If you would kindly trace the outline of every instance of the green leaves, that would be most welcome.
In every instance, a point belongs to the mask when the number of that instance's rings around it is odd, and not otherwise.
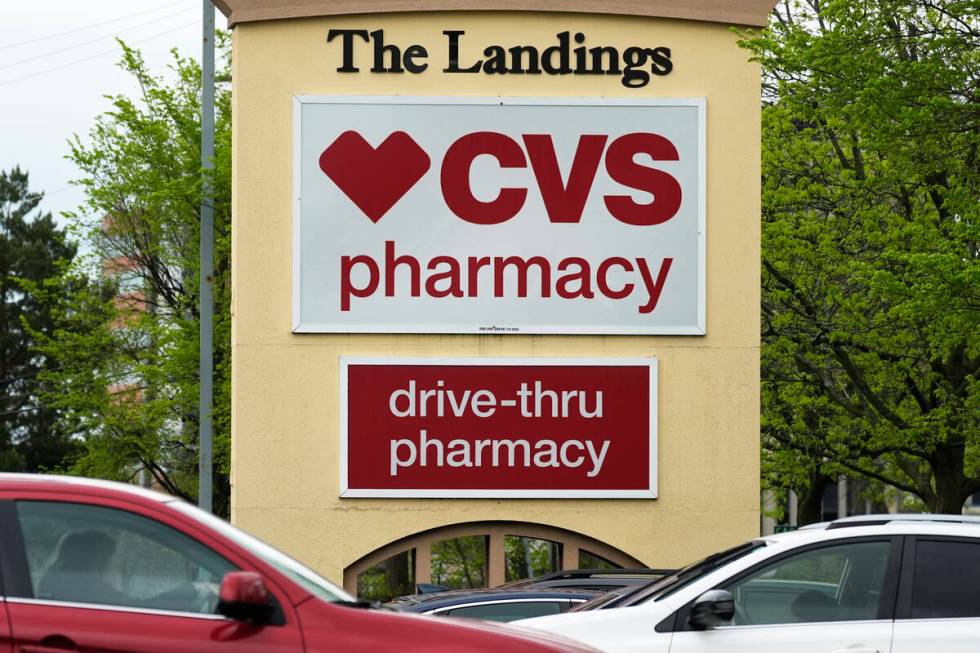
[[[778,8],[768,30],[742,39],[764,67],[766,98],[763,114],[763,435],[771,484],[801,489],[799,466],[860,475],[919,495],[931,509],[958,512],[965,498],[980,490],[975,454],[980,437],[976,390],[980,359],[980,222],[977,155],[979,116],[975,95],[980,71],[975,14],[965,2],[932,3],[915,0],[862,3],[812,0]]]
[[[82,172],[86,201],[72,221],[93,252],[87,261],[66,272],[59,282],[76,290],[62,292],[57,314],[58,331],[41,343],[41,349],[60,364],[48,377],[55,390],[45,397],[63,411],[85,449],[72,470],[80,474],[129,480],[142,472],[171,493],[193,500],[197,485],[198,317],[197,311],[199,214],[203,174],[199,158],[201,72],[196,62],[174,53],[168,76],[160,77],[148,70],[139,52],[123,45],[119,65],[134,78],[141,92],[135,97],[110,97],[112,108],[97,119],[87,137],[72,138],[69,155]],[[215,512],[227,512],[230,380],[230,74],[224,70],[216,97],[216,153],[213,179],[216,234],[215,317]],[[228,39],[222,35],[220,42],[226,50]]]

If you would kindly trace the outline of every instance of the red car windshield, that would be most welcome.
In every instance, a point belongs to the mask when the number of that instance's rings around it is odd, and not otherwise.
[[[210,529],[218,532],[261,559],[320,599],[330,602],[356,602],[355,598],[343,590],[292,558],[221,519],[196,507],[182,501],[176,501],[169,504],[174,508],[197,521],[202,523]]]

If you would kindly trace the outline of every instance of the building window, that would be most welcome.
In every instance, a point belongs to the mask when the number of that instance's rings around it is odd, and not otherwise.
[[[528,537],[508,535],[505,538],[505,561],[506,565],[505,578],[507,582],[538,576],[560,570],[562,558],[562,547],[560,543],[548,540]]]
[[[357,596],[363,600],[370,601],[388,601],[396,597],[413,594],[415,590],[415,549],[409,549],[388,558],[357,575]]]
[[[578,565],[580,569],[620,569],[624,567],[612,561],[583,549],[579,550],[579,563]]]
[[[431,582],[452,589],[459,589],[487,587],[488,540],[487,536],[463,536],[436,542],[432,545],[431,556]]]
[[[419,586],[438,585],[452,589],[495,587],[505,583],[567,569],[641,568],[648,565],[618,549],[593,538],[565,529],[525,522],[491,521],[448,525],[420,532],[391,542],[366,554],[344,569],[344,588],[363,599],[384,601],[415,592]]]

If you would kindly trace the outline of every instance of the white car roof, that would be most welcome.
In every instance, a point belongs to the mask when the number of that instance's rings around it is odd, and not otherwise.
[[[886,514],[884,515],[862,515],[844,518],[830,522],[809,525],[798,530],[765,536],[755,539],[789,548],[806,544],[849,537],[869,536],[885,534],[915,534],[975,537],[980,538],[980,517],[969,515],[906,514]]]

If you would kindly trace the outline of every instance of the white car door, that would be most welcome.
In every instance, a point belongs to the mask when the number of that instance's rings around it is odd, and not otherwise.
[[[678,611],[669,653],[700,653],[704,651],[734,653],[890,653],[893,629],[892,612],[897,583],[901,538],[879,537],[838,540],[800,549],[751,568],[719,586],[733,594],[736,614],[731,624],[707,630],[695,630],[688,624],[689,606]]]
[[[912,537],[907,548],[895,625],[893,653],[919,653],[924,650],[939,653],[974,653],[980,649],[980,538],[960,538],[925,536]]]

